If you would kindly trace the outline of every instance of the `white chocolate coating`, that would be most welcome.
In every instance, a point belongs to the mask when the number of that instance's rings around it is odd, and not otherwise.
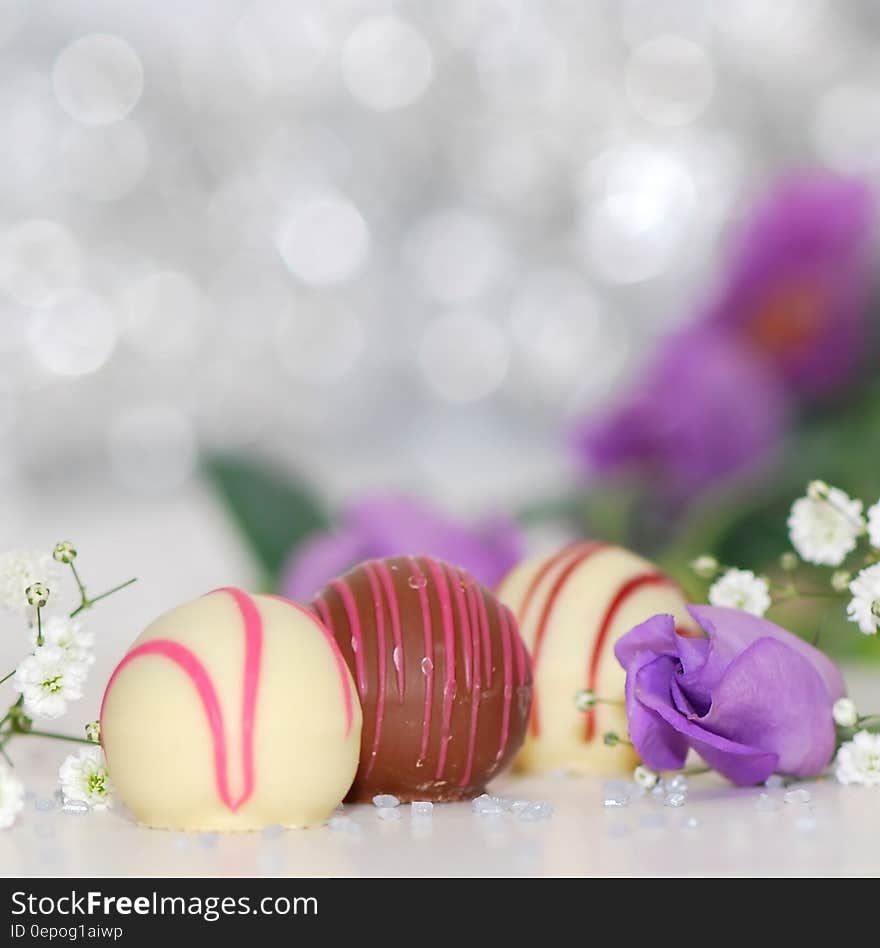
[[[623,548],[581,542],[552,555],[535,557],[520,563],[501,583],[497,595],[516,614],[521,634],[533,657],[534,701],[528,734],[514,765],[523,771],[542,772],[564,768],[577,773],[610,775],[629,772],[638,759],[628,745],[606,746],[602,736],[611,730],[625,739],[628,725],[622,705],[598,704],[587,714],[575,708],[575,695],[582,689],[592,689],[598,698],[623,701],[625,676],[613,653],[616,640],[636,625],[659,613],[671,613],[680,628],[697,632],[697,626],[686,611],[685,595],[649,562]]]
[[[146,826],[194,831],[258,830],[270,825],[304,827],[322,823],[345,796],[357,770],[360,749],[361,711],[354,683],[331,636],[315,616],[293,603],[271,596],[251,596],[231,589],[217,591],[165,613],[140,635],[110,680],[102,707],[101,732],[111,777],[123,801],[138,821]]]

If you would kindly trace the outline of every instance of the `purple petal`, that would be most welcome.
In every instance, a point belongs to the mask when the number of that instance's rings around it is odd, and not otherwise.
[[[774,638],[762,638],[750,645],[731,663],[714,691],[710,710],[699,722],[707,731],[745,745],[763,748],[778,755],[777,771],[796,776],[815,776],[827,765],[834,750],[835,732],[831,711],[832,702],[823,679],[809,660],[786,644]],[[742,783],[741,775],[717,766],[737,783]]]
[[[708,635],[710,646],[702,665],[686,664],[684,658],[684,651],[689,648],[690,640],[678,639],[679,651],[687,673],[680,678],[681,687],[696,701],[708,701],[730,665],[750,645],[759,639],[770,638],[785,644],[809,662],[819,674],[832,701],[846,694],[846,687],[840,671],[823,653],[797,636],[766,619],[732,608],[697,605],[690,605],[687,610]]]
[[[640,655],[647,654],[652,657],[662,654],[676,655],[676,642],[675,621],[673,616],[668,614],[658,614],[648,619],[621,636],[614,646],[614,653],[619,663],[628,673],[631,665]]]
[[[649,694],[660,704],[668,700],[670,681],[675,672],[676,662],[670,656],[652,657],[649,652],[643,652],[627,670],[625,699],[630,739],[635,746],[642,761],[649,767],[659,770],[677,770],[684,766],[689,742],[643,701],[643,696]]]
[[[669,695],[664,696],[650,687],[641,688],[641,681],[636,681],[634,694],[647,709],[653,711],[668,725],[678,733],[685,746],[692,746],[708,764],[737,784],[744,785],[760,782],[776,770],[778,755],[761,747],[739,742],[708,730],[698,721],[692,721],[671,705]],[[641,753],[639,743],[634,739],[637,750]],[[629,702],[626,708],[629,715]]]

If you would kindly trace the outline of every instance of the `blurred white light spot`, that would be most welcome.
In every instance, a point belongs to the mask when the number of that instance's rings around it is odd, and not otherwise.
[[[60,293],[34,312],[28,335],[30,347],[36,359],[51,372],[64,376],[80,376],[94,372],[107,362],[116,344],[117,328],[112,311],[100,297],[80,290],[68,290]]]
[[[486,290],[495,282],[508,265],[508,253],[501,234],[491,221],[470,212],[451,209],[438,211],[418,223],[407,237],[403,249],[404,258],[413,271],[427,294],[443,302],[457,302],[473,299]]]
[[[127,342],[144,354],[159,358],[179,356],[193,351],[198,344],[204,319],[204,300],[198,286],[184,273],[173,270],[161,270],[149,274],[136,282],[124,295],[125,320],[124,333]]]
[[[346,309],[316,301],[295,305],[292,313],[282,321],[277,338],[277,352],[282,365],[293,378],[304,382],[323,383],[336,381],[349,372],[360,356],[365,344],[365,334],[362,322],[356,314]]]
[[[63,149],[65,180],[69,189],[94,201],[107,202],[120,199],[134,190],[143,178],[149,164],[149,149],[146,137],[132,121],[123,121],[110,126],[95,128],[75,127],[67,137]]]
[[[424,336],[420,348],[419,357],[422,370],[429,384],[442,399],[455,403],[474,402],[491,394],[502,384],[507,373],[509,360],[509,347],[504,333],[490,321],[477,313],[461,312],[442,317],[432,322]]]
[[[178,487],[193,473],[197,458],[196,440],[191,423],[184,414],[175,408],[164,404],[147,404],[128,409],[118,414],[109,427],[107,438],[107,447],[113,473],[122,484],[135,491],[147,494],[160,494]]]
[[[633,283],[656,276],[668,268],[693,223],[695,199],[694,179],[687,166],[670,150],[637,143],[611,149],[590,164],[588,176],[593,199],[583,222],[584,249],[597,274],[612,283]]]
[[[106,34],[90,34],[79,39],[64,49],[57,58],[52,69],[52,84],[58,102],[70,116],[83,124],[100,125],[112,123],[125,117],[137,103],[143,91],[143,69],[140,58],[128,43],[117,37]]]
[[[82,258],[79,245],[68,229],[55,221],[32,219],[15,224],[0,239],[0,288],[24,305],[41,305],[56,291],[77,284],[82,266]]]
[[[626,73],[626,88],[631,105],[643,117],[659,125],[674,126],[687,124],[695,120],[708,105],[714,91],[714,73],[712,65],[702,48],[690,40],[679,36],[665,35],[651,39],[639,46],[630,57]]]
[[[245,9],[234,30],[233,41],[239,55],[245,76],[259,92],[294,91],[296,83],[315,70],[326,56],[329,40],[320,5],[312,0],[298,0],[295,9],[285,0],[258,0]]]
[[[367,226],[357,208],[341,194],[329,192],[309,197],[296,207],[282,228],[278,243],[280,253],[291,272],[306,284],[318,286],[342,283],[354,276],[364,263],[369,247],[370,236]]]
[[[599,337],[600,305],[593,291],[576,272],[558,268],[550,268],[531,275],[514,299],[510,312],[513,335],[524,364],[530,390],[535,391],[546,401],[551,402],[564,399],[580,388],[581,378],[593,374],[595,364],[605,359],[605,353],[596,345]]]
[[[525,106],[541,106],[555,101],[564,90],[567,67],[566,51],[558,35],[547,26],[539,4],[523,5],[519,16],[488,32],[477,48],[477,60],[480,84],[484,93],[499,104],[520,110]]]
[[[874,170],[880,165],[880,98],[876,81],[852,81],[835,86],[823,95],[819,101],[812,123],[811,134],[817,152],[829,166],[844,172],[862,172]]]
[[[396,17],[384,16],[366,20],[357,26],[345,42],[341,51],[341,68],[343,79],[352,96],[363,106],[381,112],[400,109],[416,101],[425,91],[432,81],[434,70],[431,50],[421,34],[411,26]]]

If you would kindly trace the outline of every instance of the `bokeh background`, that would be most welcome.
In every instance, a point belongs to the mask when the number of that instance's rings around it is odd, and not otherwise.
[[[785,511],[809,478],[823,477],[872,502],[879,496],[874,197],[880,179],[879,8],[869,0],[745,0],[735,3],[585,0],[186,0],[2,0],[0,24],[0,547],[30,547],[73,538],[91,591],[136,573],[141,582],[95,615],[114,644],[100,660],[108,671],[127,641],[158,611],[219,584],[314,586],[324,572],[362,553],[418,545],[459,552],[487,580],[521,553],[588,533],[630,543],[684,577],[687,557],[708,549],[734,564],[765,569],[785,547]]]

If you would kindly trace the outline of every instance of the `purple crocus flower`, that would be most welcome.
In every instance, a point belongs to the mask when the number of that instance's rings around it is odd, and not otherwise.
[[[833,389],[849,378],[862,353],[868,314],[868,296],[871,285],[875,210],[870,189],[862,180],[815,172],[797,175],[776,186],[746,219],[736,239],[726,277],[704,318],[707,322],[726,327],[770,361],[795,393],[814,395]]]
[[[402,554],[427,554],[465,569],[487,586],[493,587],[522,556],[522,543],[517,527],[510,518],[498,516],[487,519],[471,528],[462,525],[432,507],[414,500],[400,497],[376,497],[359,500],[347,511],[340,529],[310,539],[293,553],[283,573],[280,592],[298,601],[307,601],[329,581],[363,560]]]
[[[575,431],[575,449],[588,470],[602,474],[628,470],[652,484],[653,488],[674,504],[682,503],[695,493],[719,479],[751,467],[775,446],[787,421],[790,401],[783,387],[762,361],[740,345],[730,333],[698,326],[673,336],[644,371],[625,401],[596,423],[588,420]]]
[[[801,777],[815,776],[829,763],[835,748],[835,728],[832,715],[832,703],[846,692],[840,671],[823,653],[769,621],[736,609],[691,605],[689,612],[705,632],[705,637],[690,637],[677,633],[672,615],[657,615],[631,630],[618,641],[614,653],[626,672],[626,708],[630,737],[645,764],[656,770],[681,769],[691,747],[712,767],[739,785],[754,785],[776,772]]]

